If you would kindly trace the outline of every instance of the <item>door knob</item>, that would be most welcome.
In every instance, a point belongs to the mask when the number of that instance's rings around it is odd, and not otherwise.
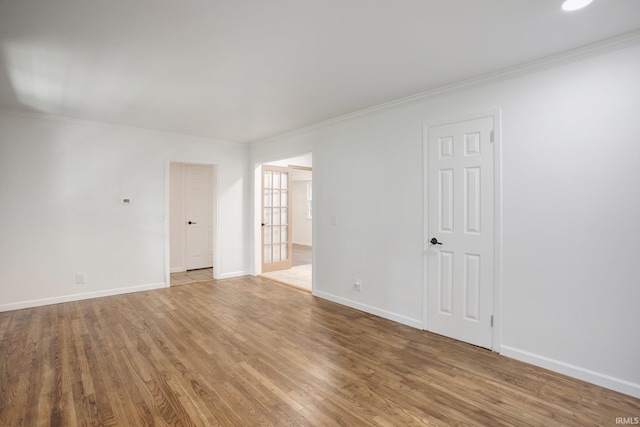
[[[196,224],[196,222],[188,221],[188,224],[192,225],[190,224]]]
[[[436,239],[437,238],[432,238],[430,241],[431,244],[436,245],[441,245],[443,244]]]

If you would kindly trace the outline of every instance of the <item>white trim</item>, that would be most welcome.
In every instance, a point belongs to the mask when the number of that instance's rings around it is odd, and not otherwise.
[[[170,273],[180,273],[188,271],[183,267],[175,267],[177,268],[172,268],[170,269]]]
[[[429,170],[428,166],[429,162],[428,149],[428,125],[423,122],[423,129],[421,149],[422,149],[422,176],[423,218],[421,226],[421,234],[423,239],[422,260],[422,285],[421,289],[422,293],[422,321],[424,330],[429,330],[428,315],[428,247],[428,223],[429,215],[428,178]]]
[[[349,119],[388,109],[400,105],[483,86],[484,85],[508,80],[559,67],[640,44],[640,30],[634,30],[624,34],[587,45],[493,72],[463,80],[406,97],[353,112],[310,125],[265,138],[250,142],[250,147],[257,147],[281,139],[312,130],[322,128]]]
[[[495,109],[493,114],[494,120],[494,197],[494,290],[493,313],[493,325],[492,350],[499,353],[501,349],[502,335],[501,321],[502,319],[502,290],[503,240],[503,229],[502,210],[503,206],[502,193],[503,184],[502,165],[502,132],[501,109]]]
[[[493,168],[494,172],[494,277],[493,300],[493,325],[491,351],[500,352],[501,334],[501,305],[502,253],[502,171],[501,110],[497,108],[484,112],[463,115],[447,119],[430,122],[423,124],[423,139],[422,143],[423,157],[423,222],[422,226],[423,244],[423,261],[422,265],[423,283],[422,291],[423,317],[423,326],[425,330],[429,330],[428,321],[428,261],[426,254],[428,247],[428,214],[429,210],[428,183],[429,168],[428,155],[428,130],[433,127],[489,117],[493,118],[494,148]]]
[[[340,297],[321,291],[313,290],[312,295],[355,309],[371,314],[399,323],[419,329],[423,329],[423,324],[421,320],[411,318],[395,313],[364,304],[348,299]]]
[[[248,272],[244,271],[231,272],[229,273],[219,274],[218,277],[215,277],[215,268],[214,270],[214,279],[218,280],[232,278],[246,276],[250,275]]]
[[[252,246],[250,263],[250,272],[252,276],[256,276],[262,273],[262,229],[261,225],[262,211],[262,163],[255,163],[253,169],[253,177],[251,191],[250,195],[253,195],[253,217],[250,240],[250,245]]]
[[[508,357],[575,378],[603,387],[638,398],[640,398],[640,384],[635,383],[608,375],[563,362],[533,353],[508,346],[502,345],[501,350],[502,355]]]
[[[166,283],[154,283],[156,284],[141,285],[137,286],[111,289],[102,291],[74,294],[58,297],[54,297],[35,300],[31,300],[8,304],[0,305],[0,312],[43,306],[54,304],[70,302],[116,295],[160,289],[166,287]]]

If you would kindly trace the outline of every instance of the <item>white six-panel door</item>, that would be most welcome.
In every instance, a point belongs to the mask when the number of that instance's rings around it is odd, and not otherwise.
[[[427,304],[426,327],[430,331],[486,348],[492,348],[492,327],[494,280],[494,148],[492,140],[494,124],[493,116],[428,128],[427,144],[428,166],[428,229],[426,238],[427,252]]]
[[[192,165],[186,165],[185,197],[186,225],[186,266],[187,270],[213,267],[213,170],[212,166]]]

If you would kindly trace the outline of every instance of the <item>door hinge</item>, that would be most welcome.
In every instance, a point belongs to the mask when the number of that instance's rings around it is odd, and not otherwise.
[[[494,130],[490,131],[490,142],[493,143],[494,141]]]
[[[495,316],[491,315],[490,324],[492,328],[494,325],[494,317]]]

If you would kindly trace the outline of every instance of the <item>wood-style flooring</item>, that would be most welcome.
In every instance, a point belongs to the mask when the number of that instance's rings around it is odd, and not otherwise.
[[[143,426],[150,425],[193,426],[402,426],[409,425],[564,426],[615,425],[616,417],[640,417],[640,400],[500,356],[495,353],[363,313],[261,278],[248,277],[198,283],[165,289],[0,313],[0,426],[85,426],[94,425]]]
[[[213,268],[203,268],[205,269],[188,270],[188,271],[172,273],[170,275],[170,286],[176,286],[198,282],[202,282],[209,281],[213,280]]]
[[[312,247],[310,246],[296,244],[292,244],[292,266],[297,266],[308,265],[312,264]]]
[[[294,244],[292,251],[292,267],[288,269],[272,271],[267,273],[262,273],[258,276],[272,280],[285,285],[291,286],[304,291],[311,292],[313,287],[312,270],[312,247],[308,246]]]

